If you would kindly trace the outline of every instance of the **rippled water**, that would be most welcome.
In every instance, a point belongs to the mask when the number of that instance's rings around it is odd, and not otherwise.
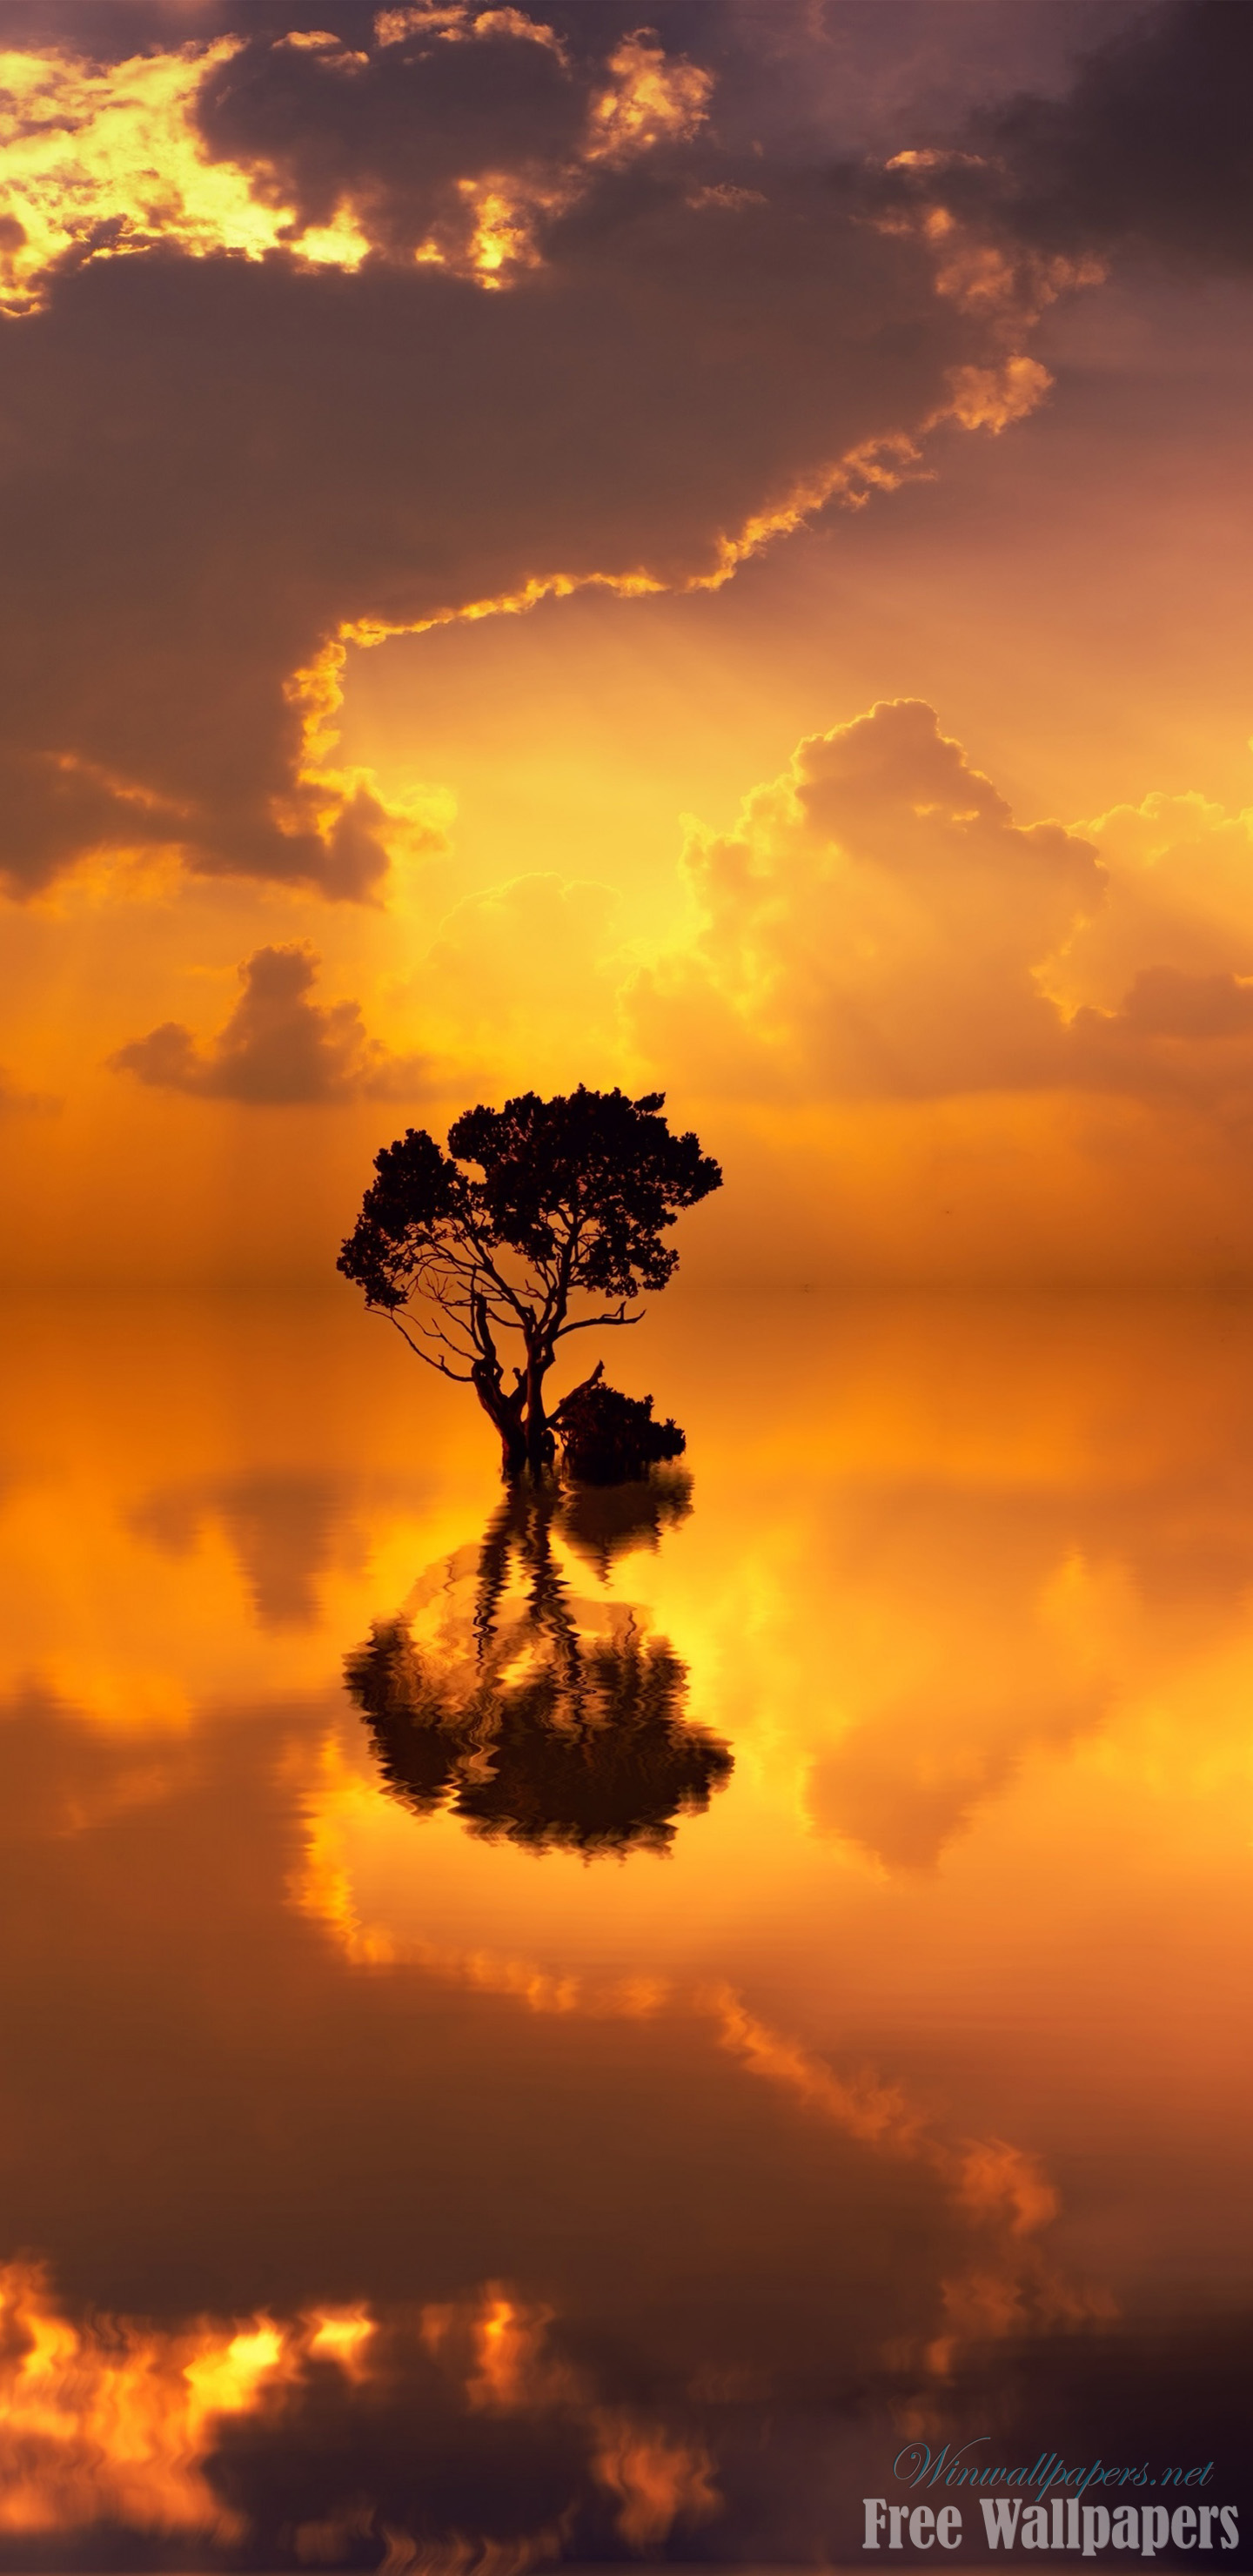
[[[1253,1766],[1253,1315],[1240,1305],[696,1300],[673,1296],[614,1367],[688,1425],[688,1470],[643,1493],[502,1503],[487,1426],[345,1300],[24,1306],[6,1314],[0,1877],[0,2563],[12,2567],[362,2566],[504,2576],[564,2559],[884,2565],[919,2550],[865,2552],[863,2498],[961,2509],[949,2565],[990,2560],[978,2495],[922,2456],[993,2466],[1131,2471],[1086,2506],[1152,2505],[1208,2512],[1155,2545],[1161,2559],[1247,2567],[1251,2293],[1249,1984]]]

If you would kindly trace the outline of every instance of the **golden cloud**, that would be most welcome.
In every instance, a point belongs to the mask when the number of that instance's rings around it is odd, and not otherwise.
[[[163,242],[196,259],[225,252],[254,261],[280,249],[297,261],[353,269],[366,254],[370,243],[346,211],[324,225],[303,225],[292,205],[274,202],[260,183],[262,174],[210,157],[195,123],[196,100],[208,75],[238,54],[241,40],[226,36],[213,43],[148,54],[101,69],[63,52],[0,52],[0,308],[16,315],[38,311],[54,271],[71,256],[95,260],[134,256]]]
[[[632,998],[638,1034],[650,1053],[708,1093],[764,1101],[914,1099],[984,1093],[1113,1092],[1150,1103],[1170,1094],[1229,1125],[1253,1114],[1253,908],[1247,892],[1252,815],[1230,816],[1198,796],[1152,797],[1079,826],[1017,824],[1007,803],[921,701],[897,700],[802,742],[783,776],[750,790],[730,833],[690,832],[683,863],[704,923],[696,938],[638,978]]]
[[[677,954],[638,987],[640,1025],[658,1055],[671,1051],[708,1086],[753,1095],[916,1096],[1061,1079],[1058,1011],[1038,989],[1034,971],[1102,901],[1103,876],[1091,844],[1056,825],[1017,826],[1005,801],[921,701],[882,702],[864,716],[801,743],[785,775],[750,792],[731,833],[692,832],[684,862],[706,924],[692,951]]]

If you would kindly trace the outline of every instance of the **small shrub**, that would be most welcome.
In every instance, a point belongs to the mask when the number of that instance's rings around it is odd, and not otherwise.
[[[653,1422],[653,1397],[633,1398],[599,1379],[573,1392],[552,1417],[562,1442],[565,1467],[570,1475],[589,1484],[611,1485],[641,1480],[652,1465],[679,1457],[686,1448],[685,1433],[671,1420]]]

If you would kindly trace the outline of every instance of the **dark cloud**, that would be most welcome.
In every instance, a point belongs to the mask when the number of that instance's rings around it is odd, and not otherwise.
[[[0,868],[15,893],[39,887],[82,852],[138,843],[179,848],[191,868],[292,879],[358,897],[378,880],[403,819],[305,745],[304,707],[286,685],[346,620],[409,626],[548,583],[693,584],[729,570],[728,540],[838,481],[839,460],[853,456],[852,482],[901,463],[900,447],[953,399],[952,369],[1001,367],[1014,338],[1014,302],[977,314],[936,289],[933,257],[918,233],[868,222],[858,175],[725,140],[697,41],[718,14],[662,11],[657,50],[624,7],[535,11],[561,50],[507,11],[481,40],[470,7],[448,41],[422,33],[376,43],[365,11],[332,5],[314,14],[333,46],[280,43],[290,11],[232,13],[239,43],[163,114],[174,210],[152,198],[153,133],[128,141],[136,171],[84,231],[71,194],[44,271],[17,235],[9,247],[43,308],[4,315],[6,397],[0,443],[0,540],[6,571],[0,662]],[[219,34],[222,12],[104,10],[75,23],[103,46]],[[197,211],[196,113],[237,219],[261,224],[263,257],[215,246],[217,218]],[[350,272],[298,238],[336,217]],[[133,256],[102,257],[122,226]]]
[[[982,121],[981,135],[1003,162],[1015,226],[1043,243],[1066,249],[1131,245],[1197,260],[1221,271],[1247,272],[1253,260],[1253,192],[1250,188],[1249,94],[1253,81],[1253,12],[1228,0],[1174,0],[1174,5],[1148,13],[1084,57],[1068,92],[1058,99],[1022,95]]]
[[[508,11],[330,1],[302,28],[279,0],[61,0],[39,16],[0,5],[0,34],[22,49],[62,46],[102,61],[216,42],[139,156],[148,179],[66,223],[30,289],[46,306],[4,315],[6,396],[0,432],[0,541],[7,572],[0,655],[0,873],[16,894],[38,887],[84,853],[138,844],[177,848],[191,868],[297,880],[352,898],[376,885],[405,819],[306,742],[304,703],[287,684],[347,622],[410,627],[478,603],[591,580],[684,586],[728,571],[728,541],[827,487],[850,455],[889,470],[964,380],[962,418],[996,420],[995,379],[1030,315],[1030,275],[964,304],[956,268],[943,288],[915,217],[938,192],[981,232],[1073,257],[1140,242],[1241,268],[1252,244],[1243,120],[1253,21],[1224,0],[1169,7],[1123,29],[1105,5],[1089,21],[1106,36],[1059,96],[1051,49],[1031,36],[1052,87],[984,111],[972,158],[890,174],[873,221],[866,174],[832,157],[796,109],[805,69],[865,48],[866,98],[899,113],[904,144],[936,121],[889,79],[873,12],[838,10],[822,21],[671,0],[643,36],[622,0]],[[175,203],[201,152],[261,227],[252,259],[240,231]],[[143,211],[153,152],[168,151],[172,212]],[[969,33],[969,83],[1003,88],[1006,70]],[[18,269],[37,258],[15,203],[5,240]],[[343,268],[308,236],[337,224]],[[104,257],[121,227],[134,256]]]
[[[239,968],[244,990],[226,1024],[205,1047],[184,1024],[168,1021],[110,1057],[111,1069],[130,1072],[150,1087],[262,1105],[340,1102],[358,1098],[413,1099],[423,1088],[431,1070],[425,1057],[396,1055],[366,1033],[357,1002],[349,1000],[322,1006],[311,998],[320,960],[305,944],[261,948]]]

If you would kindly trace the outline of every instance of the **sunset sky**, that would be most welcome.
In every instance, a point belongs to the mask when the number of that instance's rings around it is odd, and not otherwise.
[[[1247,1285],[1253,1277],[1253,706],[1248,648],[1253,241],[1245,135],[1253,14],[1224,0],[659,0],[645,23],[625,0],[482,8],[475,0],[0,0],[0,555],[0,927],[7,1006],[0,1038],[6,1283],[326,1285],[379,1143],[521,1087],[656,1086],[724,1164],[727,1188],[688,1224],[684,1274],[703,1285]]]

